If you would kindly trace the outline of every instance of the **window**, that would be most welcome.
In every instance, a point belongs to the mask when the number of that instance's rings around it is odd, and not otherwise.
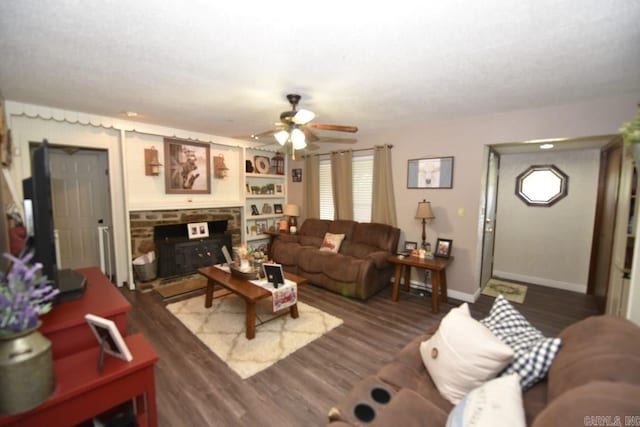
[[[371,155],[353,157],[352,165],[353,213],[353,220],[361,222],[371,222],[372,191],[373,177],[373,156]],[[332,183],[331,174],[331,163],[330,159],[324,159],[320,161],[320,219],[326,219],[333,220],[335,216],[333,201]]]
[[[536,166],[532,166],[516,178],[516,194],[520,198],[529,206],[550,206],[567,195],[567,186],[568,176],[554,165],[540,165]]]

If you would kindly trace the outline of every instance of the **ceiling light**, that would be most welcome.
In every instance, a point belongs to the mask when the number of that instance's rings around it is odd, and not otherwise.
[[[292,144],[294,149],[298,150],[302,149],[306,147],[305,137],[304,132],[297,128],[296,128],[292,130],[291,134],[291,138]]]
[[[286,130],[282,130],[274,134],[275,139],[277,140],[280,145],[284,145],[287,141],[289,138],[289,134]]]
[[[538,148],[545,150],[553,148],[554,146],[553,144],[547,143],[548,144],[543,144]]]
[[[128,111],[126,112],[125,113],[126,116],[131,118],[139,116],[137,112],[129,111]]]
[[[315,113],[312,112],[308,110],[302,109],[297,111],[293,118],[294,123],[299,124],[305,124],[311,121],[315,117]]]

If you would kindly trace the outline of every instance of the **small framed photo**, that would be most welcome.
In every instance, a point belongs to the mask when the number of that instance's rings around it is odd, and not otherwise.
[[[283,208],[282,204],[274,204],[274,213],[277,214],[282,214],[283,212]]]
[[[106,353],[126,361],[131,361],[133,358],[127,346],[113,321],[108,319],[91,314],[86,314],[85,318],[96,338]]]
[[[256,233],[258,234],[262,234],[268,231],[268,227],[267,222],[266,220],[260,220],[255,222],[256,228]]]
[[[209,237],[208,223],[204,222],[199,223],[191,223],[187,224],[188,231],[188,235],[189,239],[199,239]]]
[[[404,251],[406,252],[410,252],[417,249],[417,242],[409,241],[405,241],[404,247]]]
[[[283,193],[283,184],[275,184],[275,194],[278,195],[282,195]]]
[[[292,181],[295,182],[302,182],[302,169],[300,168],[294,168],[296,169],[292,169]]]
[[[437,257],[449,258],[451,254],[452,246],[452,240],[448,239],[442,239],[438,238],[436,244],[436,250],[434,255]]]
[[[251,206],[251,214],[254,215],[260,215],[260,211],[258,209],[257,205],[253,204]]]

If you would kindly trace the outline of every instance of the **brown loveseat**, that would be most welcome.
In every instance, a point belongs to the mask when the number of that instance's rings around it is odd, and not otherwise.
[[[345,296],[366,299],[373,295],[389,284],[394,271],[393,266],[387,261],[387,257],[396,251],[400,233],[399,229],[388,225],[377,223],[363,223],[347,220],[334,220],[306,219],[297,234],[293,235],[283,233],[276,236],[271,246],[271,256],[274,261],[283,265],[285,270],[306,278],[313,284]],[[345,234],[338,253],[321,251],[320,248],[326,233]]]
[[[527,425],[537,427],[600,425],[639,425],[640,419],[640,327],[624,319],[611,316],[593,316],[565,328],[559,336],[562,340],[562,346],[551,366],[546,379],[524,392],[523,401]],[[330,427],[352,425],[391,426],[445,426],[452,404],[440,395],[423,364],[419,350],[420,343],[433,335],[437,329],[437,325],[425,334],[414,339],[375,375],[369,376],[357,384],[342,401],[329,411]],[[374,417],[366,423],[356,419],[355,412],[364,417]],[[619,417],[619,423],[615,424],[615,417]]]

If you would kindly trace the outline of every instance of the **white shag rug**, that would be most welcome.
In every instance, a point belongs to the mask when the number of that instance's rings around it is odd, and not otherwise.
[[[260,300],[256,305],[257,322],[255,339],[247,340],[245,336],[245,303],[243,299],[233,294],[213,300],[212,308],[204,308],[205,295],[199,296],[167,305],[167,309],[175,316],[197,337],[244,380],[269,367],[343,323],[342,319],[338,318],[306,304],[298,302],[299,319],[292,319],[287,308],[282,316],[273,314],[271,297]]]

